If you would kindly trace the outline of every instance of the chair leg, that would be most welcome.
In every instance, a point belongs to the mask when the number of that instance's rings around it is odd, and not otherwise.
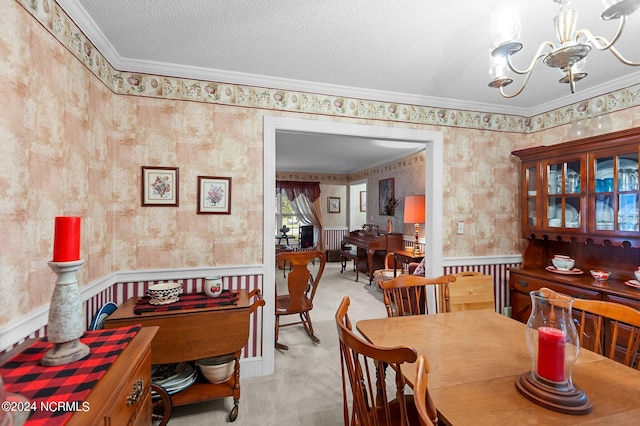
[[[300,316],[301,319],[304,327],[308,334],[314,342],[319,344],[320,342],[319,338],[316,337],[314,333],[310,317],[310,312],[305,312],[307,313],[301,313]]]
[[[275,347],[276,349],[287,350],[289,349],[288,346],[280,343],[278,343],[279,329],[279,316],[276,315],[275,332],[275,343]]]

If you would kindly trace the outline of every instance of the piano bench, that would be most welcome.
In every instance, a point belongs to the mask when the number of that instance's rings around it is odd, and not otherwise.
[[[356,261],[358,258],[357,253],[352,251],[344,250],[340,252],[340,259],[342,268],[341,269],[341,273],[345,271],[348,262],[350,259],[353,263],[353,270],[356,274],[355,280],[357,283],[359,276],[359,272],[356,266]]]
[[[342,259],[340,259],[341,250],[331,250],[327,249],[325,252],[326,261],[329,262],[338,262]]]

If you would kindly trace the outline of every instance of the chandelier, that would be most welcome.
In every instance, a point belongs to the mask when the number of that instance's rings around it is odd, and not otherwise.
[[[563,75],[559,82],[569,84],[571,93],[575,93],[575,83],[588,75],[584,72],[585,58],[593,47],[599,50],[608,50],[621,62],[630,66],[640,66],[640,62],[633,62],[626,59],[613,46],[620,37],[624,29],[627,17],[636,11],[640,6],[640,0],[603,0],[605,8],[600,17],[606,21],[619,19],[619,26],[617,32],[610,42],[602,36],[595,36],[587,29],[575,30],[578,12],[569,6],[570,0],[552,0],[560,5],[560,10],[554,21],[559,44],[548,41],[541,43],[528,67],[523,70],[516,68],[511,61],[511,56],[522,50],[523,44],[517,41],[520,35],[520,23],[518,18],[508,20],[505,27],[504,16],[493,17],[503,20],[500,25],[493,24],[492,33],[495,48],[491,53],[491,66],[490,73],[492,77],[489,87],[498,88],[502,97],[511,98],[520,94],[526,85],[536,64],[541,61],[547,66],[559,69]],[[515,92],[511,94],[505,93],[504,88],[514,81],[508,76],[509,70],[516,74],[525,76],[521,87]]]

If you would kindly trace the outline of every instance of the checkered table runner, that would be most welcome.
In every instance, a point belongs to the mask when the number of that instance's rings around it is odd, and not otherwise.
[[[139,314],[147,312],[159,312],[176,310],[214,307],[230,305],[236,305],[240,294],[225,289],[218,297],[213,298],[209,297],[204,293],[192,293],[180,295],[178,301],[170,304],[160,305],[153,305],[149,303],[150,298],[146,296],[139,299],[133,310],[135,314]]]
[[[90,354],[83,359],[66,365],[48,367],[40,365],[40,360],[53,346],[43,337],[21,353],[16,355],[0,367],[0,372],[7,392],[17,393],[27,398],[35,408],[24,426],[59,426],[65,424],[73,414],[73,409],[83,410],[83,403],[93,387],[101,378],[140,329],[140,325],[86,332],[80,340],[90,347]]]

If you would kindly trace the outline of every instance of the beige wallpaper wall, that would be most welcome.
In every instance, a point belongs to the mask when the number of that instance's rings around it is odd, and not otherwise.
[[[534,145],[561,142],[568,129],[560,127],[531,134],[469,129],[280,111],[177,100],[114,94],[14,0],[0,0],[0,100],[0,139],[3,165],[0,169],[0,229],[3,241],[0,245],[0,327],[49,302],[55,277],[46,264],[51,259],[54,217],[58,215],[79,215],[83,217],[82,254],[86,261],[80,273],[81,286],[114,271],[216,265],[261,264],[262,260],[262,200],[263,116],[270,115],[444,131],[444,257],[519,254],[522,245],[517,228],[518,163],[509,155],[512,150]],[[180,207],[140,207],[140,166],[180,167]],[[196,183],[198,174],[232,177],[232,215],[196,215]],[[613,130],[640,125],[640,106],[613,114]],[[455,236],[454,222],[463,219],[468,225],[465,235]],[[416,185],[406,192],[420,191],[423,179],[415,180],[409,168],[407,179]],[[390,169],[377,175],[375,179],[396,172]]]

